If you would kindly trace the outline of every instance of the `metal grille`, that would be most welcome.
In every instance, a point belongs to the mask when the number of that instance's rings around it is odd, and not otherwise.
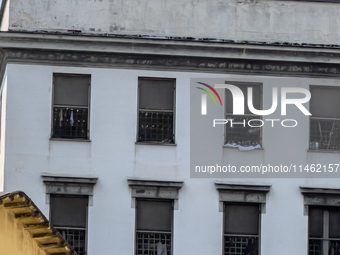
[[[227,115],[226,118],[227,120],[231,120],[235,123],[243,123],[245,120],[245,125],[241,124],[235,124],[234,123],[232,128],[231,125],[230,121],[226,124],[226,141],[224,142],[231,144],[231,143],[235,143],[239,145],[245,146],[261,144],[261,127],[260,127],[262,123],[260,121],[256,121],[256,118],[252,117],[240,116],[231,115]],[[247,122],[251,120],[255,120],[250,122],[250,126],[257,126],[259,127],[250,127]]]
[[[52,137],[57,138],[65,138],[72,139],[76,138],[87,139],[88,137],[88,108],[65,107],[53,106],[53,133]]]
[[[309,239],[309,255],[323,255],[322,250],[323,252],[323,248],[322,243],[325,242],[327,243],[329,241],[324,240],[316,239],[318,240],[313,239]],[[329,249],[328,254],[336,255],[340,255],[340,240],[330,240],[329,243]]]
[[[310,143],[309,150],[315,150],[319,149],[324,150],[339,150],[340,148],[339,143],[340,145],[340,120],[326,119],[310,119]]]
[[[153,255],[157,255],[157,245],[160,241],[162,244],[166,244],[167,254],[171,255],[171,233],[169,232],[153,232],[141,231],[137,231],[136,234],[136,253],[137,255],[142,254]]]
[[[139,142],[146,141],[161,142],[174,143],[173,116],[173,111],[155,111],[139,110],[139,133],[138,140]]]
[[[322,242],[319,240],[314,240],[310,239],[309,242],[309,255],[321,255],[322,249]]]
[[[57,229],[59,232],[63,237],[74,249],[77,253],[79,255],[86,255],[86,230],[70,229]]]
[[[258,237],[240,236],[235,236],[225,235],[224,238],[224,255],[258,255]]]

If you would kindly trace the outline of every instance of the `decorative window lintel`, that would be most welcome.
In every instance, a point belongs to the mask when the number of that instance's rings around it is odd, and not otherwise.
[[[215,186],[219,194],[219,211],[223,213],[223,203],[227,202],[256,203],[261,204],[262,208],[261,211],[264,215],[265,211],[265,206],[267,193],[270,192],[271,184],[263,184],[241,183],[229,183],[225,182],[215,181]]]
[[[183,181],[178,181],[156,180],[150,179],[128,178],[128,184],[131,188],[131,198],[132,196],[131,208],[135,208],[136,197],[137,198],[170,199],[174,200],[174,209],[178,211],[178,206],[179,190],[183,185]]]
[[[98,177],[93,175],[85,175],[79,176],[64,174],[41,173],[41,177],[46,186],[46,203],[49,204],[50,202],[50,194],[85,195],[89,196],[89,205],[92,206],[93,204],[93,186],[97,183]]]
[[[306,187],[300,186],[300,190],[301,192],[304,196],[304,215],[308,215],[308,206],[340,206],[340,189],[334,188],[330,188],[310,187]]]

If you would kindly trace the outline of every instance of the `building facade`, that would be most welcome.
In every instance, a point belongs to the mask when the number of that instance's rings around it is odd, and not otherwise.
[[[273,1],[269,0],[251,1],[149,1],[73,0],[45,1],[3,0],[1,7],[0,59],[1,93],[0,191],[23,190],[37,205],[63,237],[81,254],[214,254],[233,255],[306,254],[313,255],[340,254],[340,218],[339,153],[340,85],[339,22],[340,4],[335,2]],[[313,114],[306,117],[298,107],[288,106],[286,118],[281,115],[280,108],[271,115],[270,119],[295,119],[298,124],[293,128],[267,124],[245,136],[242,130],[232,130],[220,125],[210,134],[204,124],[193,127],[190,121],[193,80],[207,83],[211,79],[218,79],[224,83],[238,84],[240,88],[254,87],[254,106],[263,109],[271,108],[273,88],[296,87],[311,91],[312,99],[302,105]],[[204,173],[198,178],[190,173],[190,156],[200,146],[205,147],[204,154],[222,165],[243,166],[295,166],[300,175],[260,175],[229,178],[224,173]],[[219,90],[227,120],[232,111],[227,102],[228,94]],[[242,146],[259,145],[257,149],[246,152],[233,148],[230,144]],[[193,143],[191,135],[193,128],[202,132],[202,137]],[[199,110],[201,91],[194,98]],[[208,114],[214,103],[208,101]],[[324,174],[314,176],[320,169]]]

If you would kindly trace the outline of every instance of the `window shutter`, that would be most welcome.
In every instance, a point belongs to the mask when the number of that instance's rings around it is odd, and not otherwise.
[[[68,75],[58,75],[54,74],[54,105],[63,105],[78,106],[82,106],[87,107],[89,99],[89,77],[83,75],[79,76],[75,75],[74,76]]]
[[[155,201],[139,200],[137,204],[137,230],[156,231],[162,231],[171,232],[172,224],[171,225],[173,212],[172,205],[172,201]]]
[[[51,207],[51,223],[56,227],[63,227],[86,228],[87,208],[88,197],[81,196],[77,197],[65,196],[61,196],[51,195],[50,199]]]

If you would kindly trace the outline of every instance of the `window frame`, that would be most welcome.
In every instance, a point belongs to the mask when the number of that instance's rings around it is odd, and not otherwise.
[[[149,198],[144,198],[140,197],[135,199],[135,219],[134,238],[134,254],[137,255],[137,234],[138,228],[137,230],[138,217],[137,219],[138,214],[137,209],[138,211],[138,201],[144,201],[163,202],[171,202],[172,206],[171,219],[171,231],[170,236],[171,234],[171,239],[170,254],[167,255],[172,255],[173,253],[174,239],[173,241],[174,227],[174,213],[175,207],[174,203],[175,203],[174,199],[169,199]]]
[[[243,183],[243,184],[232,182],[215,181],[215,187],[219,194],[219,212],[223,212],[223,216],[222,239],[222,255],[225,255],[224,250],[225,246],[224,241],[225,224],[224,220],[225,216],[225,204],[236,204],[249,205],[254,204],[259,206],[259,234],[258,251],[258,255],[262,254],[261,253],[261,223],[262,217],[261,215],[266,213],[266,203],[267,195],[271,188],[271,184],[261,183],[263,184],[253,183]]]
[[[174,233],[174,210],[178,210],[179,191],[183,185],[183,181],[165,180],[150,179],[130,178],[127,179],[128,184],[131,189],[131,208],[135,209],[134,211],[135,215],[134,219],[135,221],[134,236],[134,254],[136,254],[136,229],[137,223],[136,202],[138,199],[143,200],[149,199],[153,201],[162,200],[172,201],[172,205],[173,210],[172,215],[172,242],[171,251],[173,255],[174,241],[173,235]]]
[[[60,195],[65,196],[78,196],[87,197],[87,222],[86,239],[88,236],[88,223],[89,207],[93,205],[94,185],[98,182],[98,176],[92,175],[85,175],[79,176],[66,174],[41,173],[41,177],[45,185],[45,203],[50,204],[50,196]],[[49,204],[49,218],[51,219],[51,206]],[[87,238],[86,240],[86,246],[87,244]]]
[[[263,110],[263,83],[261,82],[249,82],[235,81],[231,81],[227,80],[226,82],[225,80],[225,84],[229,84],[237,86],[237,87],[242,86],[248,87],[249,86],[259,86],[260,90],[259,91],[260,97],[259,99],[260,109],[257,110]],[[224,115],[227,120],[229,115],[233,115],[232,111],[227,111],[227,89],[225,89],[224,94],[224,103],[225,101],[224,114]],[[241,116],[245,118],[256,117],[256,119],[263,119],[263,117],[258,115],[252,114],[246,114],[242,115],[234,115],[237,116]],[[262,150],[263,147],[263,130],[261,126],[260,129],[259,140],[260,144]],[[224,130],[224,139],[223,143],[224,145],[228,143],[227,136],[227,125],[225,125]],[[224,146],[224,148],[228,148],[237,149],[237,147],[234,147]],[[245,99],[246,106],[248,104],[247,102],[248,90]]]
[[[308,143],[307,147],[309,152],[317,152],[336,153],[340,153],[340,137],[339,140],[338,149],[312,149],[311,146],[311,132],[312,120],[339,121],[340,121],[340,115],[338,118],[324,117],[315,117],[312,115],[310,116],[309,117],[308,136]],[[309,89],[311,93],[313,87],[314,88],[321,89],[319,88],[326,89],[335,89],[340,91],[340,87],[338,86],[331,86],[313,85],[309,85]],[[311,110],[311,107],[312,97],[309,103],[309,110]],[[320,145],[319,143],[318,148]]]
[[[229,234],[225,234],[225,224],[226,226],[225,219],[226,207],[232,205],[251,205],[255,206],[255,204],[258,208],[258,225],[259,223],[258,235],[244,235],[236,234],[233,236],[240,236],[257,237],[258,239],[258,253],[255,255],[260,255],[261,253],[261,224],[262,206],[260,203],[251,203],[233,202],[224,202],[223,205],[223,219],[222,246],[222,255],[229,255],[225,253],[225,237]]]
[[[135,144],[150,145],[169,145],[171,146],[176,145],[176,84],[177,80],[176,78],[168,77],[170,78],[164,77],[156,77],[142,76],[138,76],[137,79],[137,118],[136,133],[136,137]],[[140,122],[139,118],[140,106],[139,108],[140,102],[139,98],[140,92],[140,80],[145,80],[158,81],[156,80],[165,81],[173,81],[174,90],[173,91],[173,108],[172,112],[173,114],[173,124],[172,122],[173,130],[172,134],[173,136],[173,142],[169,142],[149,141],[139,141],[139,126]],[[156,112],[158,111],[156,110],[151,110]],[[171,112],[172,111],[166,110],[167,111]],[[158,110],[161,111],[163,110]]]
[[[319,208],[330,208],[335,207],[339,208],[340,200],[340,189],[336,188],[315,187],[307,186],[300,186],[300,192],[302,193],[304,201],[303,204],[304,206],[303,215],[309,217],[309,211],[310,207]],[[307,251],[309,255],[309,224],[307,221],[307,241],[308,239],[307,247]],[[306,219],[309,221],[309,218]]]
[[[331,247],[330,244],[331,241],[339,241],[340,243],[340,238],[332,238],[329,236],[330,216],[330,212],[332,208],[336,208],[340,213],[340,207],[336,206],[316,206],[310,205],[308,208],[308,254],[310,254],[310,240],[318,240],[322,243],[322,247],[321,254],[329,254],[329,251]],[[309,231],[310,227],[309,220],[310,215],[309,214],[311,208],[321,209],[322,211],[322,222],[323,220],[322,226],[323,228],[322,233],[322,237],[320,238],[314,237],[310,237],[309,235]]]
[[[89,212],[88,214],[90,204],[89,197],[90,196],[85,195],[81,195],[63,194],[50,194],[49,214],[50,223],[53,225],[52,218],[52,214],[53,206],[52,202],[51,197],[68,197],[77,198],[81,197],[86,198],[87,202],[86,207],[86,225],[85,229],[83,228],[64,227],[60,227],[54,226],[54,227],[64,239],[66,241],[69,243],[66,237],[63,236],[62,233],[59,232],[59,228],[61,230],[85,230],[85,238],[84,255],[86,255],[88,252],[88,218]],[[74,249],[76,248],[72,246]]]
[[[71,141],[90,141],[90,122],[91,102],[91,91],[92,83],[91,85],[92,78],[91,74],[79,73],[67,73],[53,72],[52,75],[52,95],[51,102],[51,123],[50,136],[50,140]],[[53,122],[54,110],[55,104],[54,104],[55,82],[55,76],[74,77],[86,77],[89,79],[88,90],[88,97],[87,101],[88,103],[87,108],[85,107],[77,106],[77,108],[82,108],[87,109],[88,112],[87,117],[87,123],[86,138],[74,138],[58,137],[54,137],[54,127]],[[67,107],[74,107],[75,109],[75,106],[64,106]]]

